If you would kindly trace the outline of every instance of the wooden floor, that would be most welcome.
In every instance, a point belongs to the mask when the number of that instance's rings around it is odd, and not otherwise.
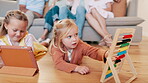
[[[85,75],[81,75],[77,73],[68,73],[61,71],[58,70],[54,68],[54,64],[53,64],[51,56],[47,55],[45,55],[39,60],[37,62],[40,70],[39,73],[32,77],[22,76],[12,75],[0,74],[0,83],[99,83],[102,72],[103,66],[103,62],[96,61],[87,57],[86,56],[83,60],[83,64],[81,65],[85,65],[89,67],[91,71],[89,74]],[[129,51],[129,55],[130,55],[134,65],[138,74],[137,79],[134,80],[133,83],[148,83],[148,37],[143,37],[143,40],[139,46],[131,46]],[[128,64],[125,63],[123,66],[121,73],[119,73],[119,76],[122,82],[123,83],[131,76],[130,69],[128,65]],[[114,80],[112,79],[107,82],[108,83],[114,83]]]

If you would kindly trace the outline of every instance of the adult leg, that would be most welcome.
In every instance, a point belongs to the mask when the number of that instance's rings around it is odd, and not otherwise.
[[[92,15],[96,18],[99,23],[100,23],[101,27],[105,34],[109,34],[106,27],[106,22],[105,18],[104,18],[99,14],[95,8],[92,10]]]
[[[82,34],[85,21],[85,17],[86,11],[84,7],[84,6],[79,5],[76,10],[76,21],[75,21],[77,26],[78,26],[79,29],[78,32],[79,37],[82,38]]]
[[[103,38],[100,42],[99,40],[99,45],[102,46],[106,45],[105,44],[104,38],[106,34],[104,33],[100,25],[96,19],[94,18],[92,14],[88,13],[86,14],[86,18],[88,22],[92,27],[93,28],[94,28],[97,33]]]
[[[28,20],[28,24],[27,29],[29,29],[32,24],[34,20],[34,16],[33,12],[28,10],[25,14],[26,15]]]
[[[58,20],[59,8],[58,6],[54,6],[51,10],[48,11],[45,17],[45,22],[43,35],[42,33],[40,40],[45,40],[48,34],[49,31],[50,33],[54,24],[54,22],[57,18]]]
[[[93,9],[92,10],[92,15],[96,18],[98,22],[101,26],[102,30],[104,33],[105,34],[106,34],[104,37],[104,41],[106,42],[107,46],[110,46],[112,41],[111,36],[108,32],[106,27],[106,23],[105,18],[104,18],[99,14],[95,8]]]
[[[100,25],[96,19],[94,18],[92,14],[88,13],[86,14],[86,18],[88,22],[92,27],[92,28],[96,29],[94,30],[98,32],[97,33],[103,37],[105,37],[106,34],[104,33]]]
[[[59,10],[59,18],[60,20],[68,18],[68,14],[69,8],[68,10],[67,6],[62,6],[64,7],[60,7]]]
[[[45,18],[45,23],[48,23],[49,25],[53,26],[55,20],[60,18],[58,17],[59,13],[59,7],[57,6],[55,6],[47,12]],[[50,32],[50,27],[49,30]]]

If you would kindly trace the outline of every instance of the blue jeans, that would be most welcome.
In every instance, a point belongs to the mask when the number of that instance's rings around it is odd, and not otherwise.
[[[59,7],[57,6],[55,6],[47,12],[45,18],[45,22],[44,29],[48,29],[49,33],[51,31],[54,24],[54,21],[60,18],[58,18],[59,12]]]
[[[86,11],[84,7],[84,6],[79,5],[76,10],[76,14],[75,15],[71,13],[71,12],[67,6],[64,6],[59,9],[59,18],[60,20],[68,18],[70,19],[74,19],[76,24],[77,25],[79,29],[78,30],[78,34],[81,39],[82,37],[82,32],[85,20],[85,15]]]

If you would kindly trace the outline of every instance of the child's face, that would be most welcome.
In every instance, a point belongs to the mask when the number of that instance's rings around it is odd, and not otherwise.
[[[26,32],[27,22],[26,21],[22,21],[15,18],[11,18],[9,24],[5,24],[5,28],[6,28],[9,36],[12,42],[18,42],[25,36]]]
[[[78,32],[78,28],[76,27],[77,28],[72,28],[66,37],[62,39],[62,44],[63,42],[64,46],[66,46],[67,49],[72,49],[76,47],[79,41]]]

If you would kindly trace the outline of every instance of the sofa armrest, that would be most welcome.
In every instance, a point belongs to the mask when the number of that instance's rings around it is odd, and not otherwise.
[[[138,4],[138,0],[130,0],[128,5],[127,8],[127,16],[137,16],[137,15],[138,11],[137,13]]]

